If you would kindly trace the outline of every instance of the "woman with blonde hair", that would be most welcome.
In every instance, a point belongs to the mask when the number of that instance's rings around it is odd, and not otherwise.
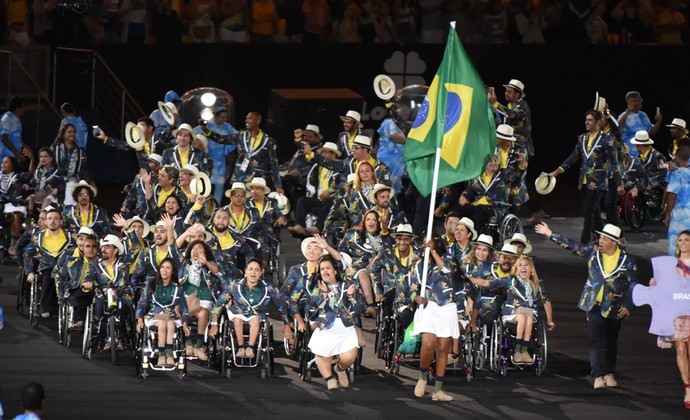
[[[550,301],[545,294],[531,258],[523,254],[517,260],[511,271],[510,276],[493,280],[488,280],[470,277],[471,282],[480,287],[507,290],[507,298],[502,311],[502,323],[512,323],[517,324],[515,345],[513,360],[514,364],[533,364],[533,359],[529,352],[531,346],[533,325],[537,315],[537,302],[542,301],[547,317],[547,327],[550,332],[555,326],[553,319],[552,306]]]

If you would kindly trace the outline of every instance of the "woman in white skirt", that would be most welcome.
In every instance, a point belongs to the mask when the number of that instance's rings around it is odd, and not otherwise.
[[[331,255],[325,255],[319,259],[317,272],[309,282],[317,285],[321,293],[317,293],[310,297],[310,305],[317,310],[316,322],[317,326],[310,339],[309,348],[317,357],[317,366],[321,375],[325,380],[329,390],[338,389],[338,384],[343,388],[347,388],[349,384],[347,369],[355,361],[359,347],[358,338],[355,327],[355,319],[361,313],[365,306],[354,284],[347,284],[338,269],[339,265]],[[336,357],[335,372],[334,376],[332,362]]]
[[[431,256],[436,262],[436,267],[430,271],[427,281],[425,294],[419,292],[423,267],[423,260],[418,261],[411,271],[412,281],[416,285],[412,289],[412,299],[418,306],[414,318],[414,335],[421,335],[422,342],[419,373],[419,378],[414,391],[415,396],[419,398],[424,397],[427,381],[427,376],[432,360],[436,360],[434,376],[435,386],[432,395],[432,401],[452,401],[453,397],[443,392],[442,388],[446,369],[446,364],[452,341],[459,337],[456,296],[453,286],[453,277],[458,274],[458,268],[452,256],[442,261],[432,245],[433,241],[428,241],[427,245],[431,250]]]
[[[22,232],[22,223],[27,210],[21,203],[22,199],[21,186],[19,179],[21,168],[17,159],[11,156],[7,156],[2,160],[0,176],[0,204],[4,204],[3,213],[11,215],[12,220],[11,227],[11,245],[9,249],[9,255],[12,256],[16,255],[16,243]]]

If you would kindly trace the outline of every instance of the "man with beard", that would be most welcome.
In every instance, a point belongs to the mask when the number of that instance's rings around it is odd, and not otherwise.
[[[55,277],[58,287],[58,301],[61,306],[68,302],[74,309],[74,321],[73,328],[78,329],[83,328],[87,308],[91,303],[94,297],[92,284],[87,281],[86,278],[89,271],[89,264],[98,258],[98,241],[94,236],[90,235],[81,234],[81,251],[75,250],[75,254],[69,255],[64,264],[59,264]]]
[[[174,239],[172,226],[160,220],[154,227],[154,245],[140,251],[136,259],[134,271],[131,278],[132,284],[147,284],[154,279],[159,268],[160,263],[166,258],[171,258],[178,263],[179,260],[178,253],[174,245]]]
[[[56,297],[56,287],[51,275],[53,269],[62,253],[67,250],[71,240],[70,233],[62,229],[62,215],[59,210],[48,206],[45,210],[46,216],[46,228],[32,238],[32,245],[25,250],[25,263],[24,270],[27,274],[27,281],[30,283],[34,281],[40,281],[42,286],[41,305],[41,317],[48,319],[55,307]],[[34,271],[33,259],[38,259],[38,269]]]
[[[96,195],[96,188],[82,179],[79,183],[74,186],[71,193],[75,203],[66,207],[64,225],[66,230],[74,234],[82,227],[87,227],[93,230],[94,234],[97,238],[103,237],[111,232],[108,215],[106,210],[93,204],[93,200]]]
[[[344,158],[349,157],[352,153],[352,148],[355,138],[361,133],[362,123],[360,122],[361,118],[361,114],[353,110],[348,110],[345,116],[341,116],[340,118],[343,123],[343,131],[338,136],[337,144],[339,152]]]
[[[400,210],[394,197],[394,191],[393,187],[379,183],[376,183],[368,198],[372,204],[372,209],[377,211],[382,230],[391,232],[398,226],[408,222],[403,212]],[[367,209],[359,209],[358,214],[352,225],[357,225],[360,221],[363,214]],[[353,207],[358,207],[359,201],[354,203]]]
[[[245,119],[245,130],[235,134],[221,136],[208,129],[205,124],[200,121],[200,127],[205,135],[211,140],[221,144],[237,145],[238,157],[231,180],[235,182],[248,182],[254,177],[262,177],[272,182],[274,190],[281,194],[285,193],[282,187],[277,156],[277,143],[275,139],[262,131],[260,127],[262,120],[261,114],[257,112],[249,112]]]
[[[222,270],[225,275],[234,278],[241,278],[242,272],[238,265],[238,255],[242,256],[244,261],[248,261],[254,258],[256,253],[260,252],[258,242],[245,240],[239,235],[229,229],[230,211],[226,208],[221,208],[215,214],[213,218],[211,231],[212,235],[208,243],[214,254],[217,263],[221,265]]]
[[[490,326],[494,319],[499,316],[505,300],[505,296],[503,292],[488,288],[479,288],[473,307],[475,308],[472,313],[471,320],[471,324],[474,330],[478,316],[485,325]],[[518,255],[516,246],[505,243],[501,250],[496,252],[498,256],[498,262],[493,263],[490,272],[483,278],[487,280],[494,280],[510,276],[510,273]]]
[[[179,170],[188,165],[194,165],[202,172],[209,174],[210,170],[208,161],[202,150],[195,149],[191,144],[195,136],[192,128],[189,124],[183,123],[172,133],[176,141],[176,146],[166,149],[163,153],[163,165],[171,165]]]

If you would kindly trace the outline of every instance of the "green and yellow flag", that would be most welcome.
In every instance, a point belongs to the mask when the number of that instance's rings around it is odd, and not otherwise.
[[[480,176],[496,144],[494,117],[489,105],[485,87],[460,42],[457,33],[451,28],[442,62],[408,135],[403,158],[412,181],[422,195],[427,196],[431,193],[436,149],[441,146],[441,158],[438,180],[438,188]]]

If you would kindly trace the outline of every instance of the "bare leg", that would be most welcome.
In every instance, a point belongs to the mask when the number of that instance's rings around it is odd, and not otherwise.
[[[23,214],[19,212],[15,212],[11,214],[13,215],[12,216],[11,234],[13,237],[17,237],[21,236],[21,226],[23,219]]]
[[[353,364],[356,359],[358,352],[357,347],[340,354],[338,357],[338,362],[340,366],[345,371],[349,366]]]
[[[196,317],[198,321],[197,331],[198,335],[203,336],[205,333],[206,328],[208,324],[209,318],[209,313],[208,309],[204,308],[201,308],[197,314]]]
[[[258,316],[253,318],[249,321],[250,330],[249,328],[249,345],[252,346],[256,345],[257,339],[259,334],[260,326],[260,319]]]
[[[685,341],[675,341],[674,344],[676,351],[677,364],[681,375],[682,380],[684,384],[690,384],[690,365],[689,354],[688,347],[689,349],[690,339]],[[690,401],[690,388],[685,388],[685,394],[684,401]]]
[[[371,279],[369,275],[366,271],[361,271],[358,275],[358,279],[365,298],[367,304],[373,304],[374,302],[373,292],[371,283]]]
[[[174,341],[174,337],[176,329],[176,328],[175,324],[173,320],[168,320],[166,323],[167,330],[166,337],[166,344],[171,345],[172,345]]]
[[[158,347],[160,348],[164,348],[166,343],[167,337],[167,326],[168,324],[166,320],[159,320],[156,324],[158,328]]]
[[[243,328],[244,322],[243,320],[239,318],[234,318],[233,321],[236,337],[238,345],[238,348],[241,348],[244,344]]]
[[[516,339],[520,340],[524,339],[525,335],[525,324],[526,324],[525,320],[525,316],[521,314],[517,314],[515,320],[517,324],[516,333]]]
[[[317,367],[322,377],[326,379],[333,375],[332,366],[332,357],[317,356],[316,361]]]
[[[533,316],[525,316],[524,319],[525,322],[524,327],[524,339],[526,342],[530,342],[532,333],[534,320]]]
[[[435,375],[438,377],[442,377],[445,375],[446,367],[446,362],[447,358],[451,345],[451,337],[445,337],[443,338],[436,338],[436,345],[435,349],[437,362],[435,368]]]

